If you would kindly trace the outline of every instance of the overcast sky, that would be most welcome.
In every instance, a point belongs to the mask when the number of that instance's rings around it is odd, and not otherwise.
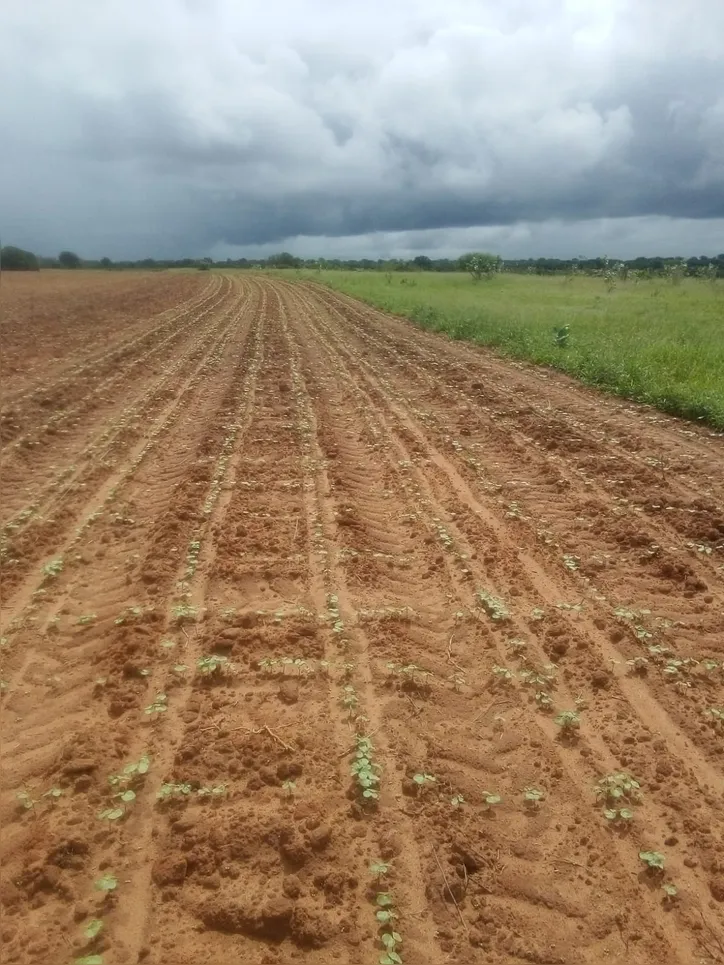
[[[251,256],[286,249],[305,256],[453,255],[482,246],[508,257],[683,254],[724,252],[724,0],[272,0],[28,0],[3,6],[0,27],[0,231],[1,240],[47,254],[70,247],[87,257]]]

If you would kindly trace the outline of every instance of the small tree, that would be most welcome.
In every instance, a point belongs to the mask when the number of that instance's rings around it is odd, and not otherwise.
[[[80,268],[81,262],[80,258],[75,252],[65,250],[59,253],[58,260],[62,268],[75,269]]]
[[[112,267],[112,263],[111,259],[107,257],[100,258],[100,265],[105,269],[109,269]]]
[[[472,252],[462,256],[459,260],[459,269],[469,272],[475,281],[479,281],[483,277],[490,279],[496,272],[500,271],[502,260],[499,255],[483,252]]]

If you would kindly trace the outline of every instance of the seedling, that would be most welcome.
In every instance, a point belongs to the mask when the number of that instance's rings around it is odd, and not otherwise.
[[[567,735],[571,735],[577,732],[580,727],[580,715],[575,711],[570,710],[560,712],[553,720],[561,729],[562,734]]]
[[[391,866],[390,862],[385,862],[381,860],[377,860],[370,863],[369,868],[370,872],[375,878],[379,879],[386,875],[389,871]]]
[[[451,799],[451,803],[453,808],[458,809],[462,807],[465,802],[465,797],[461,794],[455,794]]]
[[[414,774],[413,779],[414,783],[417,785],[421,792],[429,785],[437,783],[437,778],[433,775],[422,772]]]
[[[77,620],[77,625],[86,625],[90,624],[97,619],[97,614],[92,613],[79,616]]]
[[[156,796],[158,800],[164,801],[177,796],[181,797],[190,795],[193,789],[189,783],[163,783]]]
[[[145,715],[152,715],[158,713],[163,713],[167,711],[167,696],[164,694],[157,694],[152,704],[148,705],[144,710]]]
[[[446,678],[452,683],[454,691],[460,692],[466,683],[466,676],[460,671],[455,671]]]
[[[535,695],[535,699],[538,706],[544,709],[549,709],[553,706],[553,701],[550,695],[543,691],[538,691]]]
[[[487,791],[483,791],[482,794],[483,798],[483,802],[489,810],[498,805],[502,801],[502,797],[500,795]]]
[[[83,930],[83,934],[88,941],[93,941],[102,931],[104,927],[104,922],[100,919],[91,919],[85,926]]]
[[[200,658],[197,662],[197,668],[202,675],[210,676],[216,674],[221,675],[227,668],[229,662],[227,657],[218,655],[212,655]]]
[[[64,561],[62,557],[51,560],[43,566],[43,572],[46,577],[51,578],[55,578],[62,572],[64,565]]]
[[[579,558],[571,554],[564,554],[563,558],[564,566],[571,571],[575,571],[579,569],[580,562]]]
[[[631,808],[625,807],[620,808],[604,808],[603,813],[607,820],[617,824],[625,824],[631,821],[634,816],[634,812]]]
[[[643,676],[648,672],[648,659],[642,656],[638,656],[626,661],[627,665],[631,674]]]
[[[198,612],[197,607],[185,602],[183,602],[172,606],[172,616],[179,625],[186,622],[195,622]]]
[[[497,680],[510,683],[514,677],[514,672],[508,668],[502,666],[494,665],[492,669],[492,673]]]
[[[117,625],[123,625],[128,621],[140,618],[143,614],[143,606],[135,605],[125,609],[114,622]]]
[[[296,788],[296,782],[292,780],[285,780],[282,785],[282,788],[285,793],[288,799],[292,799],[294,796]]]
[[[654,851],[639,851],[639,859],[647,865],[648,870],[654,873],[662,873],[665,865],[665,858],[661,853]]]
[[[394,900],[391,894],[386,892],[376,894],[376,903],[379,909],[376,913],[376,917],[379,922],[386,924],[397,918],[397,914],[394,910]]]
[[[26,810],[34,810],[35,807],[39,802],[31,797],[31,796],[28,792],[23,790],[24,791],[17,792],[16,797],[19,802],[21,807]]]
[[[672,902],[676,899],[678,895],[678,889],[674,884],[666,883],[661,886],[665,896],[664,900],[668,902]]]
[[[204,786],[199,788],[196,792],[198,797],[206,797],[219,798],[227,793],[227,785],[225,784],[214,786]]]
[[[704,712],[711,717],[715,724],[721,728],[724,724],[724,708],[709,708]]]
[[[342,687],[342,694],[340,701],[343,707],[351,714],[357,709],[359,702],[355,688],[349,684]]]
[[[52,788],[45,792],[44,792],[42,796],[49,799],[51,803],[54,803],[61,797],[63,793],[62,789],[58,788]]]
[[[120,774],[109,776],[108,780],[112,787],[125,786],[134,783],[137,779],[145,776],[149,769],[151,761],[148,755],[144,754],[139,760],[128,764],[124,767]]]
[[[91,954],[93,955],[84,956],[80,958],[76,958],[74,961],[74,965],[104,965],[103,955],[97,954]]]
[[[705,658],[700,661],[700,665],[704,672],[708,674],[713,672],[720,668],[720,665],[714,660],[709,658]]]
[[[616,807],[623,803],[632,804],[641,802],[640,783],[629,774],[625,772],[616,772],[602,777],[594,789],[598,801],[610,807]]]
[[[116,877],[110,873],[106,873],[94,882],[94,887],[97,891],[106,892],[106,893],[114,891],[117,887],[118,882]]]
[[[355,740],[356,744],[355,759],[352,764],[350,772],[355,779],[362,794],[363,799],[367,801],[376,800],[379,796],[377,789],[379,778],[376,772],[380,770],[380,766],[373,761],[374,747],[370,738],[363,735],[356,735]]]
[[[414,664],[401,665],[393,662],[389,662],[385,665],[391,673],[400,677],[408,681],[413,685],[419,687],[429,687],[429,679],[434,675],[429,671],[427,671]]]
[[[101,820],[106,820],[112,823],[116,822],[123,818],[126,812],[124,807],[120,806],[109,808],[100,811],[97,816]]]
[[[477,594],[483,608],[490,618],[497,622],[504,622],[510,619],[510,613],[503,602],[492,594],[484,590],[479,590]]]
[[[523,799],[525,804],[532,808],[538,808],[541,801],[545,798],[545,794],[542,790],[532,787],[525,787],[523,793]]]
[[[539,670],[528,668],[519,671],[519,676],[524,685],[540,687],[544,687],[554,681],[556,673],[556,667],[552,664],[547,664]]]

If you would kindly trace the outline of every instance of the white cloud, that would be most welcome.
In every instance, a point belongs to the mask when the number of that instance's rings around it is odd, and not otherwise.
[[[38,0],[4,10],[0,46],[0,83],[15,94],[0,101],[0,125],[5,143],[0,159],[0,206],[14,241],[45,251],[70,244],[90,254],[181,254],[201,246],[280,242],[295,235],[338,236],[487,225],[582,220],[631,216],[724,217],[724,6],[717,0],[695,0],[686,8],[666,0],[507,0],[429,0],[307,1],[173,0]]]

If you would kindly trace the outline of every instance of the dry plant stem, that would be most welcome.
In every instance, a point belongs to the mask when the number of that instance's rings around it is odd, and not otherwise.
[[[433,847],[432,851],[439,869],[442,875],[445,885],[445,887],[454,904],[463,927],[467,935],[469,930],[458,904],[451,890],[444,870],[439,860],[437,853]]]

